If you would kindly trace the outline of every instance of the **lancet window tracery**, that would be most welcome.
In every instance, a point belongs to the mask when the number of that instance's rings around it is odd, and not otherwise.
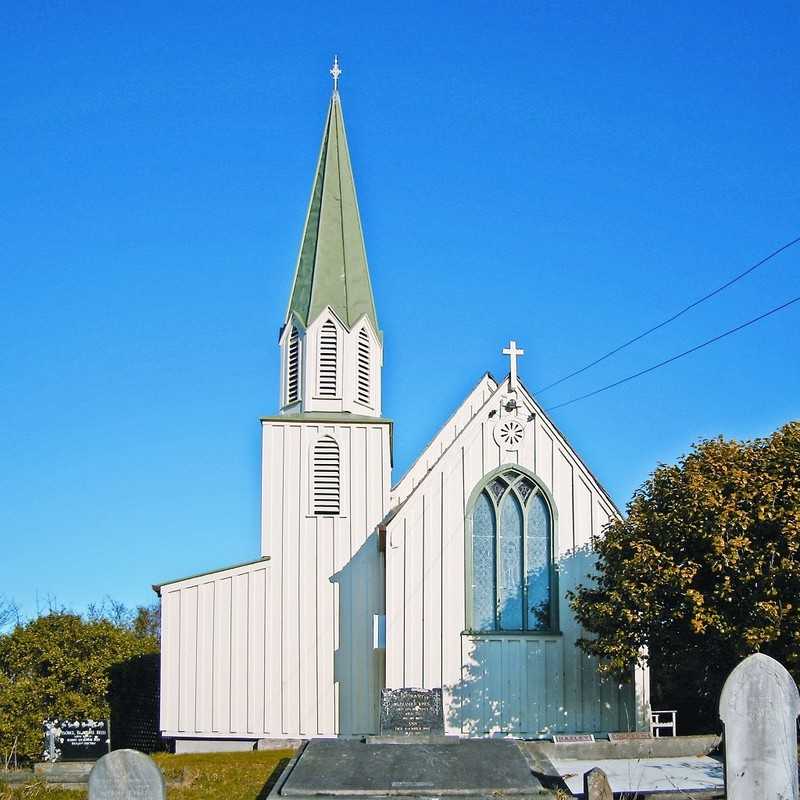
[[[471,602],[469,626],[473,631],[489,631],[532,632],[552,630],[554,626],[553,589],[553,521],[550,506],[543,493],[530,478],[514,470],[509,470],[489,481],[479,494],[470,513],[471,577]]]

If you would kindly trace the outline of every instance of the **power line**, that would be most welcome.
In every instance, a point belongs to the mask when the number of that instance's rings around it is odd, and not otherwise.
[[[656,364],[610,384],[567,401],[557,404],[546,409],[549,412],[572,404],[618,386],[655,370],[703,348],[764,319],[800,301],[800,296],[791,300],[766,312],[759,316],[737,326],[706,341]]]
[[[534,395],[538,395],[589,369],[659,329],[669,324],[690,310],[728,288],[787,249],[800,242],[800,236],[783,245],[722,285],[697,300],[686,306],[673,315],[620,345],[582,367],[535,391]]]

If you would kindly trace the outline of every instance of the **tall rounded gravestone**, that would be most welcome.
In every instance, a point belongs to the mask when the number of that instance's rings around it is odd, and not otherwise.
[[[135,750],[123,749],[109,753],[97,761],[89,776],[89,800],[166,800],[166,790],[163,776],[159,768],[151,758]]]
[[[726,797],[730,800],[798,800],[797,718],[800,713],[800,695],[792,677],[779,662],[764,654],[756,653],[743,660],[730,674],[723,687],[719,707],[719,715],[724,725]]]

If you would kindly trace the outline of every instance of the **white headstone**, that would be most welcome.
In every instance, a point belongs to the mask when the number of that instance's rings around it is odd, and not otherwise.
[[[723,686],[719,707],[719,715],[724,725],[726,797],[731,800],[798,800],[797,718],[800,713],[800,692],[790,674],[779,662],[766,655],[758,653],[745,658],[731,673]]]
[[[109,753],[98,760],[89,775],[89,800],[166,800],[166,790],[163,775],[153,760],[146,755],[135,750],[123,749]]]

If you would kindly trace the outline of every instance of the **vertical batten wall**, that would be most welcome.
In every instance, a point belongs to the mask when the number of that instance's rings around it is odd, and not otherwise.
[[[390,463],[390,423],[315,423],[284,420],[263,421],[263,490],[262,551],[266,560],[162,586],[162,669],[161,726],[165,735],[189,738],[288,738],[377,733],[377,701],[384,682],[384,653],[373,649],[373,615],[384,613],[383,555],[379,552],[377,527],[388,506]],[[314,516],[312,501],[312,455],[314,443],[323,435],[334,436],[340,449],[341,503],[339,516]]]
[[[269,677],[268,671],[269,651],[266,644],[270,635],[266,625],[266,607],[271,566],[269,561],[263,560],[169,584],[162,585],[161,727],[168,735],[177,737],[212,736],[216,738],[256,738],[264,735],[264,722],[266,714],[265,687]]]
[[[584,633],[573,617],[565,595],[594,568],[589,544],[617,514],[611,501],[564,439],[525,391],[519,393],[526,406],[521,418],[534,414],[518,451],[503,450],[493,438],[495,419],[488,417],[498,402],[487,402],[496,384],[486,377],[392,493],[393,504],[403,502],[386,527],[387,648],[386,653],[386,686],[443,686],[448,731],[471,735],[491,735],[507,728],[526,736],[546,735],[555,731],[602,731],[628,729],[643,723],[632,686],[621,687],[598,676],[596,664],[574,645]],[[470,635],[466,633],[465,511],[471,493],[487,474],[504,465],[517,465],[531,472],[552,495],[556,509],[555,549],[558,573],[559,635]]]
[[[383,655],[372,648],[373,614],[384,614],[383,558],[379,550],[376,528],[388,506],[390,463],[390,423],[319,422],[269,418],[263,422],[263,466],[262,553],[271,557],[272,579],[268,593],[267,628],[275,632],[272,641],[273,678],[268,705],[267,733],[273,737],[326,736],[377,732],[377,701],[383,681]],[[339,447],[341,468],[340,515],[314,516],[312,502],[312,453],[315,442],[324,435],[334,436]]]

